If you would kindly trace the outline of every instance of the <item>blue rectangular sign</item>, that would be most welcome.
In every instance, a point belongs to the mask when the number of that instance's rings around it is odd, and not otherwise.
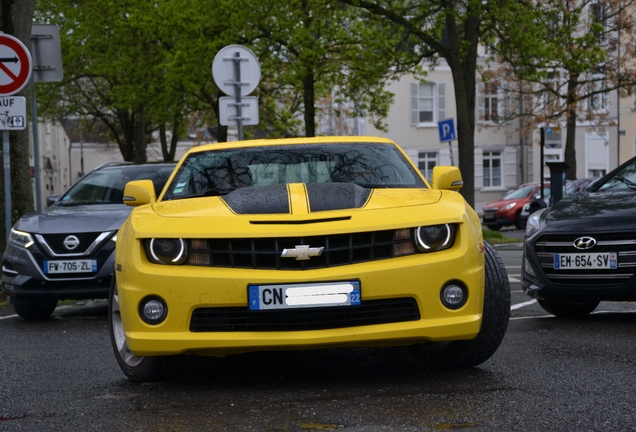
[[[438,122],[438,127],[440,139],[440,142],[445,142],[452,141],[456,139],[456,135],[454,123],[454,119],[449,119]]]

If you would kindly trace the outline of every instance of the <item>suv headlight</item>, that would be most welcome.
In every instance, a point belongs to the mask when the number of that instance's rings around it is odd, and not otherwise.
[[[526,228],[525,236],[528,237],[532,235],[538,231],[543,227],[544,223],[541,217],[543,213],[547,210],[547,208],[543,208],[531,214],[528,218]]]
[[[433,252],[447,249],[453,246],[455,240],[456,230],[456,224],[441,224],[439,225],[416,227],[415,234],[416,243],[420,252]]]
[[[34,242],[32,236],[28,233],[16,230],[12,228],[10,234],[9,239],[9,243],[19,247],[26,248],[30,247]]]
[[[187,245],[185,240],[178,238],[179,239],[161,238],[154,238],[150,239],[145,239],[143,243],[147,258],[152,262],[157,264],[178,265],[183,264],[187,257]]]
[[[504,211],[509,210],[513,208],[518,204],[515,202],[508,204],[502,207],[501,210],[502,211]]]

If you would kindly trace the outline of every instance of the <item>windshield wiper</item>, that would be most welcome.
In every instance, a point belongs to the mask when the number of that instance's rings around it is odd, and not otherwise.
[[[636,189],[636,183],[624,177],[618,176],[615,177],[615,178],[620,181],[622,182],[630,188],[632,189]]]

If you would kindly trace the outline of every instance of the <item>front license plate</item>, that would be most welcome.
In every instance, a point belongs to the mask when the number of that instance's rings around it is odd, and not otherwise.
[[[495,218],[494,214],[484,214],[483,217],[484,220],[488,220],[493,219]]]
[[[48,261],[44,261],[43,268],[45,274],[81,273],[93,273],[97,272],[97,261],[88,259],[86,260],[68,260]]]
[[[300,284],[260,285],[248,286],[249,310],[259,310],[282,309],[314,307],[353,306],[359,306],[361,301],[360,286],[359,281],[347,281],[343,282],[331,282]]]
[[[580,253],[554,254],[554,269],[617,269],[617,253],[613,252],[607,252],[605,253]]]

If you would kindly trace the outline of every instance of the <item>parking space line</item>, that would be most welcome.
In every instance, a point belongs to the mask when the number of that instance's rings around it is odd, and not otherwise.
[[[512,305],[510,309],[513,310],[517,309],[534,304],[538,301],[536,299],[532,299],[532,300],[517,304],[513,305]]]

